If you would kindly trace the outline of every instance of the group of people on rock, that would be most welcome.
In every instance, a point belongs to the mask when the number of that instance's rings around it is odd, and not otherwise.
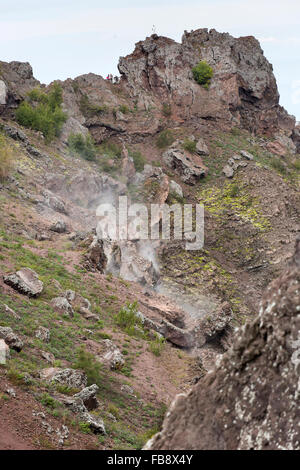
[[[110,81],[111,83],[115,83],[115,84],[119,83],[119,78],[120,77],[116,76],[114,78],[112,74],[108,74],[106,78],[106,80]]]

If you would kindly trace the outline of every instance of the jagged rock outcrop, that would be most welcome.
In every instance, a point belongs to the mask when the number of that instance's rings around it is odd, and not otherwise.
[[[9,63],[4,62],[0,62],[1,73],[0,74],[0,79],[2,83],[0,86],[0,113],[4,112],[9,115],[19,104],[24,98],[27,92],[41,84],[33,76],[33,72],[31,64],[14,61]]]
[[[215,30],[199,29],[190,33],[184,32],[181,44],[167,38],[153,35],[137,43],[133,54],[120,58],[119,69],[123,81],[132,97],[138,100],[138,105],[146,108],[164,103],[172,102],[173,114],[187,120],[206,119],[236,125],[240,124],[255,132],[272,133],[282,127],[290,137],[296,121],[279,106],[279,96],[272,67],[265,57],[258,41],[253,37],[235,38],[226,33],[220,33]],[[209,90],[204,89],[193,80],[192,69],[200,60],[206,60],[213,69],[214,73]]]
[[[215,369],[200,380],[196,386],[186,395],[182,394],[177,397],[166,416],[162,431],[148,442],[146,449],[190,449],[300,449],[299,408],[299,374],[300,363],[299,359],[300,301],[300,238],[298,238],[295,254],[289,266],[278,279],[272,282],[266,291],[258,316],[236,333],[232,347],[218,362]]]

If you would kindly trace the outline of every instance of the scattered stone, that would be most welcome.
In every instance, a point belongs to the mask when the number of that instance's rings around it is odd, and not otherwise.
[[[119,349],[111,340],[107,339],[100,342],[100,344],[104,347],[105,351],[104,355],[101,357],[101,361],[108,365],[111,370],[117,370],[122,369],[125,363],[124,357]]]
[[[228,178],[232,178],[234,174],[234,169],[233,171],[232,165],[231,167],[228,163],[227,166],[226,164],[222,171],[225,175]]]
[[[65,202],[60,198],[49,191],[45,191],[44,190],[43,195],[45,199],[45,204],[49,207],[55,211],[63,214],[68,215],[68,212],[65,205]]]
[[[121,386],[121,391],[127,394],[128,395],[133,397],[136,398],[136,396],[134,392],[133,388],[125,384]]]
[[[0,339],[3,339],[8,346],[12,349],[18,352],[20,352],[22,349],[24,345],[22,340],[16,335],[10,327],[1,327],[0,325]]]
[[[59,297],[52,299],[51,302],[52,307],[57,311],[64,314],[68,314],[70,317],[74,317],[74,311],[71,305],[65,297]]]
[[[246,151],[242,150],[241,152],[240,150],[240,154],[245,158],[248,160],[254,160],[254,156],[250,153]]]
[[[51,353],[43,351],[41,351],[41,355],[43,359],[45,359],[48,363],[53,364],[55,360],[55,356]]]
[[[68,428],[66,425],[62,425],[62,427],[61,428],[57,428],[56,433],[58,437],[58,445],[63,446],[65,440],[68,439],[70,433]]]
[[[19,321],[21,318],[17,313],[5,304],[3,306],[4,313],[5,313],[10,316]]]
[[[51,231],[61,234],[66,232],[67,230],[66,223],[62,220],[55,222],[50,228]]]
[[[82,315],[86,320],[95,321],[95,322],[100,320],[100,317],[97,315],[93,313],[89,310],[87,308],[81,307],[79,310],[80,315]]]
[[[5,394],[6,392],[10,397],[15,398],[16,398],[16,393],[14,389],[13,388],[9,388],[5,390]]]
[[[42,326],[41,326],[36,330],[35,335],[36,337],[42,341],[47,343],[50,342],[50,336],[51,338],[50,331],[50,330]]]
[[[36,235],[36,240],[41,241],[48,241],[52,240],[52,237],[48,234],[45,232],[40,232],[39,234],[39,231]]]
[[[209,155],[209,151],[207,146],[205,142],[201,137],[197,142],[196,146],[196,150],[198,154],[198,155],[207,156]]]
[[[7,275],[9,276],[4,276],[4,282],[13,288],[21,293],[29,296],[30,297],[36,297],[42,293],[44,287],[42,281],[40,281],[36,272],[29,268],[22,268],[22,269],[13,274]]]

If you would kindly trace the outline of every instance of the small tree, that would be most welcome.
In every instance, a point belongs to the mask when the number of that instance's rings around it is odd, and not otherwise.
[[[211,66],[205,61],[201,61],[194,67],[193,67],[192,71],[194,79],[197,83],[207,89],[209,88],[210,83],[211,79],[213,76],[213,70]]]

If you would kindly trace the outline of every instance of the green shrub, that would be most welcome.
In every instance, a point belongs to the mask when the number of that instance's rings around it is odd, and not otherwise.
[[[167,147],[173,143],[174,141],[174,137],[171,131],[167,129],[160,133],[156,141],[156,143],[157,147],[162,149]]]
[[[279,158],[273,157],[270,161],[270,165],[281,174],[285,174],[286,172],[286,168],[284,164]]]
[[[128,114],[130,111],[129,107],[126,105],[120,105],[119,108],[120,112],[124,114]]]
[[[92,353],[87,352],[82,346],[77,352],[77,357],[76,361],[73,365],[74,369],[78,369],[82,370],[86,373],[88,384],[89,386],[93,384],[97,384],[101,383],[101,378],[102,366],[95,358]]]
[[[204,88],[208,88],[210,84],[210,81],[213,76],[213,70],[211,66],[205,61],[201,61],[194,67],[193,67],[192,71],[194,79],[198,84],[203,86]]]
[[[155,340],[151,341],[149,344],[149,349],[156,357],[160,356],[165,346],[165,340],[164,338],[157,335],[156,336]]]
[[[296,160],[295,160],[292,165],[293,165],[294,169],[298,171],[300,171],[300,159]]]
[[[79,422],[79,428],[81,432],[85,434],[89,434],[91,433],[91,429],[89,424],[85,422]]]
[[[94,143],[92,138],[89,134],[85,136],[79,133],[80,134],[70,134],[68,141],[68,145],[72,153],[76,154],[87,160],[91,161],[95,160],[96,155],[97,151]]]
[[[130,158],[131,157],[132,157],[136,171],[140,172],[143,171],[146,161],[144,157],[140,151],[129,151]]]
[[[128,302],[125,307],[122,307],[119,312],[115,317],[115,322],[120,328],[124,329],[128,329],[137,325],[141,325],[141,321],[138,317],[137,314],[138,310],[137,307],[137,303],[136,301],[132,304]]]
[[[183,144],[183,148],[187,151],[191,153],[195,153],[196,151],[196,142],[189,139],[185,139],[184,143]]]
[[[39,89],[35,89],[28,93],[27,99],[21,103],[16,112],[16,118],[17,122],[25,127],[42,132],[47,142],[49,142],[59,136],[63,125],[67,118],[67,114],[62,111],[62,89],[56,82],[52,87],[49,93],[45,93]]]
[[[40,399],[41,402],[44,406],[53,410],[59,406],[59,402],[45,392],[46,393],[43,393]]]

